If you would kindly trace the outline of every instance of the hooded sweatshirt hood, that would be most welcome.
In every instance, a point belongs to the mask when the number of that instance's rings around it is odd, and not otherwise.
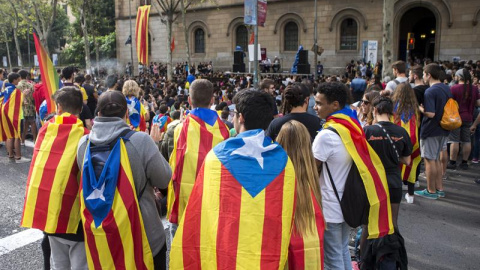
[[[94,118],[94,124],[90,133],[89,138],[92,143],[96,145],[103,145],[108,144],[115,139],[126,129],[131,129],[124,120],[118,117],[99,117]]]

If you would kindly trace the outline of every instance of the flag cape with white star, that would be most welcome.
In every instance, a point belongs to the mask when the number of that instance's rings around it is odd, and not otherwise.
[[[294,226],[289,246],[288,261],[288,269],[293,270],[323,269],[324,267],[323,261],[324,253],[324,239],[325,223],[323,213],[321,207],[315,198],[315,197],[312,191],[311,195],[315,218],[315,224],[312,226],[313,230],[306,232],[303,236],[298,233],[294,224]]]
[[[263,130],[251,130],[240,134],[219,144],[209,152],[200,170],[184,214],[173,241],[170,256],[170,269],[283,269],[287,262],[288,248],[292,231],[296,189],[296,182],[294,168],[283,148],[264,136]]]
[[[80,192],[81,215],[84,228],[86,254],[89,269],[153,269],[153,258],[144,227],[142,215],[138,203],[134,181],[128,156],[124,141],[126,139],[119,138],[109,156],[99,177],[97,178],[92,162],[90,148],[90,143],[88,141],[83,164]]]
[[[5,137],[4,139],[20,138],[21,129],[20,124],[23,117],[23,111],[22,107],[23,101],[23,95],[21,91],[17,89],[15,85],[9,83],[5,83],[5,90],[3,93],[3,99],[0,105],[1,112],[0,114],[1,126]]]
[[[347,107],[334,113],[327,118],[327,122],[324,124],[324,128],[331,127],[337,131],[353,161],[356,165],[362,178],[366,191],[370,206],[368,220],[368,227],[369,239],[379,238],[394,232],[392,220],[389,193],[385,171],[381,161],[376,153],[366,140],[364,132],[357,118],[356,112]]]
[[[169,163],[172,169],[172,179],[169,184],[167,202],[167,215],[171,223],[178,224],[182,217],[196,178],[207,153],[215,146],[229,137],[229,131],[227,127],[221,120],[215,111],[204,108],[197,108],[190,111],[184,123],[177,126],[174,133],[174,148],[171,154]]]
[[[406,130],[410,137],[413,148],[412,150],[411,161],[409,165],[402,164],[400,165],[401,171],[402,180],[407,181],[411,183],[415,183],[416,177],[416,171],[421,161],[419,137],[419,114],[412,114],[408,117],[402,116],[395,124],[402,127]]]
[[[167,115],[161,114],[154,116],[152,123],[154,125],[158,125],[160,133],[161,132],[166,132],[168,124],[172,122],[174,120]]]
[[[129,115],[128,113],[127,124],[132,125],[135,131],[145,131],[146,129],[146,124],[145,117],[146,111],[144,107],[139,100],[135,97],[129,97],[131,98],[126,98],[128,110]]]
[[[88,134],[88,130],[84,128],[82,121],[70,114],[65,113],[60,116],[56,116],[42,126],[39,132],[35,145],[27,181],[24,206],[21,224],[22,227],[35,228],[48,233],[76,233],[80,219],[80,206],[78,194],[79,190],[79,171],[76,159],[78,143],[83,135]]]

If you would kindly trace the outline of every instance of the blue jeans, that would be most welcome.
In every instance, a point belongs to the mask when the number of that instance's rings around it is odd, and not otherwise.
[[[349,250],[348,245],[350,230],[350,228],[345,222],[341,223],[327,223],[327,228],[324,234],[324,262],[325,270],[351,270],[351,259]]]

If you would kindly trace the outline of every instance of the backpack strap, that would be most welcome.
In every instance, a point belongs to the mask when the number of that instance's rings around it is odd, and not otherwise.
[[[401,83],[396,79],[392,80],[395,82],[397,86]]]
[[[325,162],[326,167],[329,178],[331,184],[338,201],[341,202],[340,198],[339,197],[337,189],[333,181],[333,179],[327,162]],[[334,128],[330,127],[325,128],[335,133],[340,136],[338,132],[334,129]]]
[[[400,156],[396,147],[395,144],[391,138],[389,134],[381,124],[377,122],[375,125],[381,128],[387,137],[391,144],[393,148],[397,158],[397,162],[401,161],[400,160]]]

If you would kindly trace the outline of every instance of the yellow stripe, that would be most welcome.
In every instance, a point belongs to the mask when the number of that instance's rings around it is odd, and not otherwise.
[[[46,228],[55,232],[58,224],[58,219],[61,209],[64,192],[69,180],[70,174],[75,161],[76,160],[77,148],[78,143],[84,134],[83,126],[73,126],[64,149],[61,157],[55,172],[48,208],[49,216],[55,217],[55,219],[51,218],[47,218]],[[70,214],[70,221],[77,224],[80,220],[79,204],[73,204]],[[77,228],[75,227],[73,231],[67,231],[67,233],[76,233]],[[55,151],[55,149],[50,149],[50,151]]]
[[[169,163],[172,170],[172,175],[176,174],[175,173],[176,167],[177,154],[176,152],[178,148],[177,144],[183,125],[183,123],[179,123],[174,130],[174,147],[172,152],[170,156]],[[167,201],[167,218],[171,218],[170,217],[172,210],[175,197],[173,186],[173,182],[170,180],[168,188]]]
[[[264,223],[265,207],[265,189],[262,191],[254,198],[242,187],[239,228],[236,269],[260,269],[261,262],[262,240]]]
[[[85,246],[87,261],[88,265],[88,269],[95,269],[94,266],[93,261],[89,247],[90,242],[89,242],[87,237],[86,236],[84,240],[85,242]],[[85,210],[85,205],[83,199],[83,193],[83,189],[80,189],[80,193],[79,197],[82,198],[82,199],[80,199],[81,204],[80,205],[80,210],[82,214]],[[85,221],[85,217],[83,214],[81,215],[82,221],[82,223],[84,227],[84,234],[86,234],[85,225],[86,219]],[[83,175],[83,170],[81,170],[81,174]]]
[[[320,241],[318,234],[317,227],[315,221],[312,227],[315,229],[311,232],[309,232],[303,237],[304,247],[304,265],[305,265],[304,269],[320,269],[321,258]]]
[[[39,187],[41,182],[46,162],[50,153],[49,149],[51,149],[57,135],[58,131],[58,126],[50,124],[46,127],[45,135],[36,157],[35,164],[31,164],[30,170],[31,170],[30,184],[27,188],[27,192],[25,202],[25,209],[23,215],[23,220],[22,227],[28,227],[28,228],[32,227]],[[46,228],[44,231],[48,233],[55,233],[55,231]]]
[[[284,179],[283,194],[282,217],[282,243],[281,248],[280,269],[284,265],[288,258],[288,246],[290,241],[292,230],[293,222],[292,224],[294,210],[294,206],[296,193],[296,177],[294,167],[289,157],[285,168]]]
[[[200,246],[205,248],[200,249],[201,263],[201,269],[217,269],[216,242],[217,242],[220,196],[221,174],[221,170],[222,164],[212,151],[207,156],[205,161],[204,178],[207,183],[203,185],[202,205],[208,205],[208,207],[202,207],[201,212],[200,235]]]

